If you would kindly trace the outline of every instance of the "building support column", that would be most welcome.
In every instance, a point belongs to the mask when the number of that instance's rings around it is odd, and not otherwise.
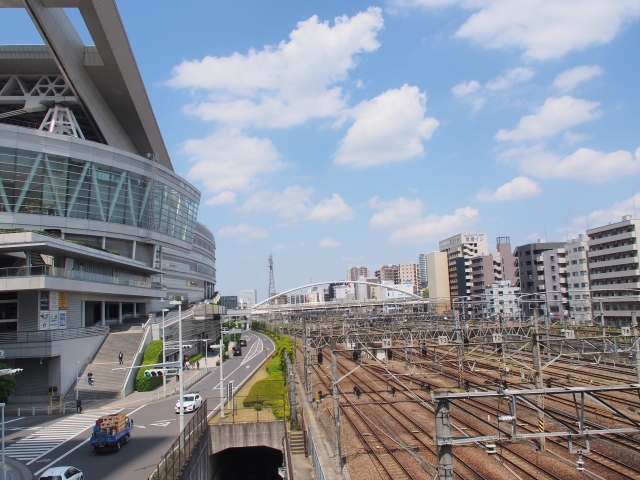
[[[119,308],[118,319],[118,323],[121,324],[123,323],[122,304],[122,302],[119,302]]]
[[[133,303],[133,314],[134,318],[137,318],[138,314],[138,312],[137,303]]]
[[[105,250],[106,250],[106,236],[102,237],[102,249]]]
[[[136,240],[133,240],[132,249],[132,254],[131,258],[135,260],[136,256],[137,242]]]
[[[102,316],[101,321],[101,325],[106,325],[106,303],[107,302],[103,301],[101,303],[101,314]]]
[[[86,327],[86,301],[82,300],[81,301],[81,325],[82,327]]]

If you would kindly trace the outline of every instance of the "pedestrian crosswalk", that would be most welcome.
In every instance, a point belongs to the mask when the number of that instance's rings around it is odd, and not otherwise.
[[[118,412],[120,410],[107,410],[103,411],[73,415],[34,432],[29,435],[6,447],[5,452],[9,457],[25,462],[29,465],[61,445],[80,434],[94,425],[96,420],[102,416]]]

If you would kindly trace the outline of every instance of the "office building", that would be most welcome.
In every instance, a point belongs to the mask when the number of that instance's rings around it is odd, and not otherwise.
[[[467,232],[455,235],[439,242],[439,251],[447,253],[449,280],[449,289],[452,297],[465,296],[470,295],[472,290],[472,280],[471,269],[469,259],[476,256],[487,254],[488,252],[487,238],[485,233],[470,233]]]
[[[638,266],[638,255],[637,228],[640,222],[628,215],[619,222],[587,230],[588,242],[588,267],[594,314],[602,315],[607,325],[622,326],[630,326],[631,311],[640,311],[639,291],[640,287],[640,270]]]
[[[26,370],[15,396],[16,401],[47,401],[49,386],[64,394],[75,384],[77,360],[82,367],[93,358],[109,332],[109,325],[160,310],[173,298],[182,298],[184,305],[215,296],[215,239],[208,229],[197,222],[200,191],[175,173],[114,1],[77,0],[76,4],[96,45],[85,45],[62,8],[49,7],[51,2],[24,1],[7,4],[27,9],[45,44],[0,46],[0,225],[0,255],[2,312],[0,348],[5,354],[5,363]]]
[[[451,298],[449,287],[449,273],[447,252],[433,252],[427,255],[427,266],[429,282],[429,297],[432,301],[430,307],[441,314],[450,309],[451,305]]]
[[[251,308],[256,305],[257,301],[257,290],[253,289],[253,290],[250,289],[246,290],[242,290],[240,294],[240,299],[241,297],[243,308]]]
[[[418,288],[423,289],[428,287],[428,282],[427,259],[427,254],[419,254],[419,260],[420,284]]]

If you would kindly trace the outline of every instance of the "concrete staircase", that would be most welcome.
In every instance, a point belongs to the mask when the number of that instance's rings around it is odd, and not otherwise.
[[[291,447],[291,455],[305,455],[304,440],[304,433],[301,431],[290,431]]]
[[[143,334],[140,324],[130,325],[111,325],[109,334],[91,364],[87,365],[80,378],[79,387],[79,397],[83,400],[115,399],[120,397],[121,391],[127,372],[126,370],[111,370],[119,367],[118,355],[121,350],[124,354],[123,367],[129,366],[138,350]],[[85,385],[89,371],[93,374],[94,386]],[[75,401],[75,389],[70,389],[65,400]]]

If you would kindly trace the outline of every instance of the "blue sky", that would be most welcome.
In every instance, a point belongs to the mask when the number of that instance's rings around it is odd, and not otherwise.
[[[546,236],[549,241],[577,235],[587,227],[614,221],[640,207],[638,179],[640,168],[639,111],[637,47],[640,43],[640,0],[389,0],[381,2],[294,1],[179,2],[141,1],[117,2],[175,169],[203,191],[199,218],[217,235],[218,290],[232,296],[244,288],[257,288],[259,298],[265,298],[268,282],[267,254],[274,254],[276,287],[280,291],[313,281],[343,279],[349,266],[366,265],[373,270],[383,264],[417,260],[419,254],[436,250],[438,240],[463,231],[485,231],[490,239],[509,235],[513,246]],[[43,43],[23,11],[1,9],[0,43]],[[68,11],[75,24],[82,22],[76,11]]]

